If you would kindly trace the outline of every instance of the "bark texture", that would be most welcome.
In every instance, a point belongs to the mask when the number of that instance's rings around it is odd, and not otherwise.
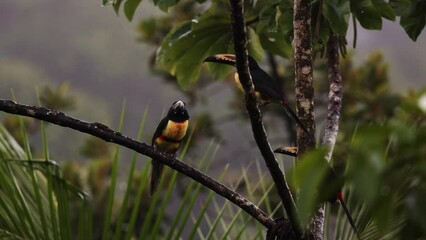
[[[311,0],[294,0],[294,14],[293,18],[294,38],[294,51],[295,73],[296,108],[298,116],[308,130],[311,136],[315,136],[315,121],[313,112],[314,110],[313,96],[314,98],[313,77],[313,66],[311,40]],[[299,154],[303,154],[307,150],[315,145],[315,143],[311,141],[309,136],[298,126],[297,135],[297,143],[299,150]]]
[[[340,73],[339,56],[339,39],[335,34],[331,34],[327,44],[328,72],[329,85],[330,85],[328,100],[327,117],[325,125],[325,130],[322,139],[322,145],[328,149],[325,158],[327,162],[330,162],[335,144],[339,128],[340,115],[342,104],[343,89],[342,80]],[[324,231],[325,209],[326,204],[324,203],[317,211],[311,225],[311,233],[315,240],[322,240],[324,237]]]
[[[328,43],[327,47],[328,67],[328,77],[330,86],[329,93],[327,114],[327,118],[326,122],[324,135],[322,139],[322,145],[326,146],[329,150],[326,159],[329,162],[331,160],[333,149],[335,145],[337,136],[339,130],[340,112],[341,114],[343,91],[343,87],[342,80],[340,72],[338,38],[335,34],[331,34]]]

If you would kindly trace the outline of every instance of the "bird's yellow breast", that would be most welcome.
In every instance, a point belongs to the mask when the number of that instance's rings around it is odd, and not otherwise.
[[[188,126],[188,120],[181,122],[174,122],[169,120],[166,127],[158,138],[155,139],[155,146],[159,149],[166,152],[176,152],[180,145],[180,141],[183,139],[186,133]]]
[[[234,80],[237,87],[239,89],[244,93],[244,90],[242,85],[239,79],[239,76],[237,72],[234,75]],[[260,100],[261,98],[260,94],[255,88],[255,92],[256,98]]]

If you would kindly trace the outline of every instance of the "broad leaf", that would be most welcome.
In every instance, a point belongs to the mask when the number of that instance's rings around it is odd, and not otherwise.
[[[232,42],[230,40],[232,37],[230,32],[226,34],[225,34],[212,45],[210,49],[211,53],[220,53],[222,52],[227,53],[231,53],[234,51]],[[210,63],[206,63],[210,72],[213,76],[214,79],[222,79],[229,75],[233,68],[232,66],[223,65],[223,64]]]
[[[382,0],[372,0],[372,2],[375,8],[380,12],[381,16],[389,20],[394,21],[396,17],[394,11],[390,5],[386,1]]]
[[[348,1],[346,0],[326,0],[324,3],[323,10],[323,14],[326,19],[327,19],[332,30],[336,33],[340,35],[345,35],[348,28],[348,25],[350,13],[350,5]]]
[[[360,130],[358,134],[353,137],[352,145],[354,149],[351,153],[348,163],[347,174],[348,178],[352,181],[356,187],[353,192],[353,193],[358,195],[359,198],[364,200],[366,204],[370,206],[374,204],[378,197],[377,189],[379,189],[381,179],[380,176],[384,171],[386,158],[382,147],[386,136],[386,129],[382,128],[375,128],[372,127]]]
[[[172,75],[176,76],[178,83],[183,89],[187,89],[194,85],[198,80],[203,62],[206,57],[213,54],[222,53],[232,53],[233,49],[232,42],[231,23],[229,15],[223,9],[228,7],[227,2],[221,1],[216,1],[199,19],[185,22],[174,28],[166,37],[157,53],[157,61],[165,67]],[[256,59],[260,59],[263,55],[263,49],[259,37],[255,31],[249,27],[248,30],[248,45],[249,53]],[[212,64],[208,64],[209,68],[213,71],[214,76],[219,78],[223,77],[230,72],[230,68],[222,65],[215,66]]]
[[[286,40],[285,42],[285,37],[283,34],[277,33],[270,33],[268,34],[264,34],[260,36],[260,40],[263,48],[269,52],[280,56],[284,58],[290,58],[292,54],[292,46]]]
[[[265,6],[260,9],[259,14],[259,19],[256,25],[256,28],[257,32],[276,32],[278,28],[277,16],[279,16],[279,7],[275,4],[269,4]]]
[[[210,54],[225,52],[228,50],[228,44],[224,44],[231,41],[230,27],[230,22],[229,18],[207,17],[191,23],[191,31],[185,31],[188,23],[185,23],[175,29],[167,36],[158,52],[158,60],[169,70],[171,74],[176,76],[179,84],[182,88],[187,89],[197,81],[199,76],[203,59]],[[226,35],[226,39],[222,37]]]
[[[293,15],[292,4],[287,0],[283,1],[269,0],[271,1],[260,2],[264,4],[260,8],[259,20],[256,26],[256,32],[261,35],[270,36],[271,33],[276,34],[282,35],[283,40],[290,44],[292,42],[293,28]]]
[[[323,197],[318,195],[323,195],[320,189],[328,190],[321,186],[327,186],[324,184],[334,184],[332,179],[326,183],[323,181],[327,178],[328,170],[330,169],[324,158],[326,152],[323,148],[318,150],[306,153],[300,161],[298,161],[297,167],[291,170],[290,175],[290,183],[293,189],[298,193],[297,198],[297,204],[301,220],[304,225],[309,223],[310,218],[315,210],[317,209],[318,205]]]
[[[116,13],[118,16],[118,12],[120,8],[120,6],[123,0],[116,0],[113,2],[113,6]]]
[[[426,2],[421,0],[417,0],[408,7],[401,15],[400,25],[404,28],[405,31],[414,42],[417,38],[425,26],[426,18]]]
[[[248,50],[251,56],[254,58],[259,60],[259,59],[263,58],[264,54],[264,50],[262,47],[259,37],[255,31],[255,30],[249,27],[248,30]]]
[[[389,4],[397,16],[401,16],[406,10],[410,5],[411,4],[411,0],[389,0]]]
[[[162,11],[167,12],[169,8],[177,4],[178,2],[178,0],[154,0],[154,4],[159,7]]]
[[[350,0],[350,5],[351,11],[356,18],[360,22],[361,26],[367,29],[371,29],[380,30],[382,27],[382,20],[380,12],[377,11],[373,4],[371,0]]]
[[[124,5],[124,11],[126,16],[129,21],[132,21],[134,14],[137,8],[141,2],[141,0],[127,0]]]

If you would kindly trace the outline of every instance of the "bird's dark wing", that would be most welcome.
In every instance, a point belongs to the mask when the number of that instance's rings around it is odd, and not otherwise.
[[[158,161],[159,160],[153,159],[152,158],[151,165],[152,165],[150,177],[150,196],[154,196],[153,195],[157,189],[161,179],[162,174],[164,167],[165,166]],[[166,127],[168,122],[168,118],[164,117],[160,122],[152,138],[152,146],[154,146],[155,142],[156,139],[160,136],[161,136],[163,131]]]
[[[164,117],[160,122],[152,138],[152,146],[153,146],[156,139],[161,135],[163,131],[166,127],[169,119],[166,117]]]
[[[274,79],[263,70],[261,68],[251,71],[252,78],[256,91],[257,91],[261,94],[263,98],[269,98],[273,100],[280,101],[284,100],[283,99],[283,93],[281,87],[281,86],[278,81]]]

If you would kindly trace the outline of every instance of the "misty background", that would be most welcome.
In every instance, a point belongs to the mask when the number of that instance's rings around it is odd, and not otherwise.
[[[0,99],[12,99],[12,89],[18,102],[33,105],[37,105],[36,92],[46,86],[57,86],[66,81],[70,86],[70,95],[75,97],[76,104],[75,109],[65,112],[69,115],[87,121],[104,123],[114,129],[118,128],[123,101],[127,101],[123,133],[135,139],[145,107],[150,108],[144,133],[143,141],[150,143],[152,135],[160,118],[176,99],[188,100],[174,84],[166,83],[162,77],[151,74],[148,65],[152,54],[156,51],[155,47],[138,41],[137,25],[140,20],[162,14],[150,1],[143,1],[132,22],[128,22],[123,13],[116,15],[111,6],[102,6],[100,0],[84,1],[30,0],[0,0]],[[393,91],[404,92],[425,85],[426,65],[426,36],[424,32],[418,37],[417,42],[412,42],[397,22],[384,21],[382,31],[368,31],[358,27],[357,48],[353,51],[355,63],[360,63],[366,59],[369,53],[380,49],[389,65],[390,77]],[[260,155],[254,144],[249,125],[238,120],[221,124],[218,128],[223,138],[228,140],[222,144],[217,159],[213,165],[221,170],[224,164],[230,162],[236,166],[244,164],[246,160],[256,160]],[[51,155],[54,160],[82,160],[79,150],[87,136],[77,132],[54,126],[48,126],[47,132]],[[189,113],[209,111],[217,119],[229,114],[228,103],[234,93],[228,82],[215,82],[210,83],[200,94],[208,100],[189,107]],[[194,160],[200,156],[211,140],[205,139],[196,145],[200,150],[191,153]],[[348,50],[352,45],[352,27],[348,35]],[[281,144],[280,138],[274,142],[273,132],[270,143],[275,146]],[[40,144],[41,138],[30,139],[34,145]],[[0,113],[0,119],[4,117],[5,113]],[[129,162],[124,157],[123,164]],[[279,136],[283,133],[274,133]]]

